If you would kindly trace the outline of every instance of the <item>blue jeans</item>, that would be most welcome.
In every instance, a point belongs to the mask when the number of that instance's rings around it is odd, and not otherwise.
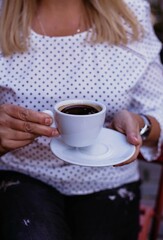
[[[0,171],[0,240],[137,240],[139,229],[139,205],[140,195],[139,182],[131,183],[112,190],[106,190],[96,193],[86,195],[74,196],[66,196],[60,193],[52,187],[40,181],[19,173],[8,171]]]

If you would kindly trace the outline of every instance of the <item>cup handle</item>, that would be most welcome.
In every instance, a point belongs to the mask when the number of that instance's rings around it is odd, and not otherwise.
[[[50,110],[44,110],[42,112],[46,113],[51,116],[49,117],[52,117],[53,121],[53,124],[52,122],[51,127],[57,128],[56,127],[54,116],[54,113]]]

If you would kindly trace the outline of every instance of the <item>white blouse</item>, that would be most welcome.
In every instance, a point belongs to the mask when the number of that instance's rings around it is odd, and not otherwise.
[[[154,116],[159,122],[162,130],[163,128],[163,111],[162,107],[163,85],[162,67],[159,61],[158,57],[161,45],[154,34],[150,19],[149,4],[143,0],[126,0],[126,2],[137,16],[145,30],[144,38],[140,41],[124,46],[111,46],[106,43],[93,45],[84,41],[89,32],[85,32],[71,36],[61,37],[53,37],[43,36],[31,31],[30,40],[30,46],[28,52],[21,54],[16,53],[9,57],[4,57],[0,54],[0,104],[8,103],[14,104],[38,111],[46,109],[53,109],[53,105],[62,100],[73,98],[80,98],[90,99],[102,102],[107,106],[107,114],[106,123],[111,121],[115,113],[122,109],[127,109],[134,112],[148,114]],[[139,179],[138,165],[137,161],[121,167],[86,167],[69,164],[59,159],[51,152],[49,147],[50,139],[46,137],[40,137],[31,144],[25,147],[10,152],[4,155],[0,159],[0,169],[15,170],[27,174],[43,181],[53,186],[63,193],[68,195],[77,194],[84,194],[105,189],[116,187]],[[146,158],[150,160],[157,157],[160,152],[162,134],[157,148],[142,148],[142,152]]]

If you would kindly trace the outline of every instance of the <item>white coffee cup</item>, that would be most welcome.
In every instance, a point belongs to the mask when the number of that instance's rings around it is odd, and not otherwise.
[[[106,110],[106,106],[102,103],[90,100],[80,99],[73,99],[69,100],[62,101],[54,105],[54,112],[47,110],[44,111],[52,116],[54,121],[54,125],[58,130],[61,136],[62,141],[66,144],[73,147],[85,147],[93,144],[98,136],[103,126],[105,120]],[[74,115],[73,111],[77,111]],[[96,113],[92,113],[92,111],[96,111]],[[82,109],[83,104],[85,108]]]

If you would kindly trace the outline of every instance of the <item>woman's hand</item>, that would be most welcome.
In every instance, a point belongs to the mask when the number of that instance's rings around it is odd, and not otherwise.
[[[135,145],[136,149],[135,153],[134,154],[130,159],[125,162],[123,162],[122,164],[118,164],[115,166],[121,166],[130,163],[136,159],[139,153],[141,145],[142,145],[142,140],[140,134],[140,128],[143,127],[143,122],[142,118],[138,115],[130,112],[126,110],[123,110],[115,114],[114,118],[109,127],[122,133],[126,135],[127,141],[132,144]]]
[[[44,136],[51,137],[58,136],[58,132],[56,128],[51,128],[50,126],[52,122],[52,118],[47,114],[42,112],[36,112],[32,110],[28,109],[22,107],[9,104],[3,104],[5,105],[0,105],[0,155],[1,155],[7,152],[27,145],[33,142],[33,140],[39,136]]]

